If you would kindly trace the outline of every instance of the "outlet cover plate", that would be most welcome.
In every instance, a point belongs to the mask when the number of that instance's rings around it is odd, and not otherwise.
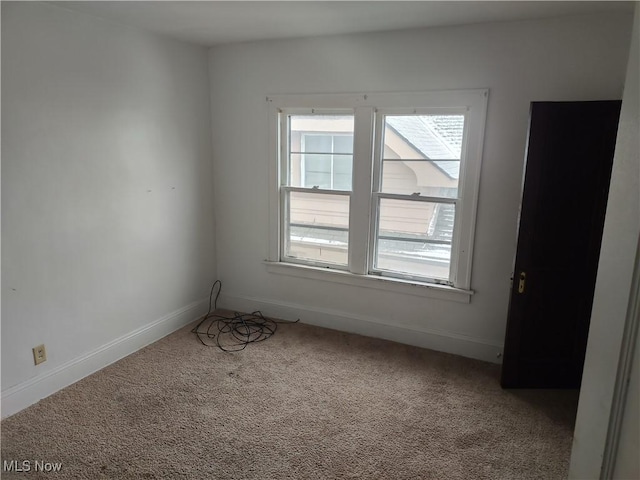
[[[38,365],[46,361],[46,354],[45,345],[43,344],[38,346],[37,346],[32,349],[33,351],[34,361],[35,365]]]

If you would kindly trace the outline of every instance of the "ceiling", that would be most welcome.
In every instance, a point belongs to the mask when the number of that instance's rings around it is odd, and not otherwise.
[[[609,11],[632,11],[635,2],[588,1],[366,1],[114,1],[61,1],[52,3],[67,9],[79,11],[192,43],[208,46],[237,42],[404,29],[477,23],[511,21],[579,14],[591,14]]]

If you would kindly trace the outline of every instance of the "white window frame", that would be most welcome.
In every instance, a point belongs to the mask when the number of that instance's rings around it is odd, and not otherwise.
[[[473,292],[471,288],[471,271],[477,206],[488,95],[488,89],[476,89],[405,93],[332,94],[320,95],[277,95],[268,97],[270,154],[269,175],[269,243],[267,267],[270,272],[340,283],[372,287],[418,295],[468,302]],[[388,277],[387,273],[372,269],[377,211],[377,199],[386,195],[379,192],[381,166],[376,163],[381,161],[383,115],[407,113],[424,114],[461,113],[465,114],[464,144],[460,170],[451,260],[451,284],[446,286],[425,278],[398,274]],[[282,189],[287,167],[281,162],[287,142],[286,119],[289,114],[334,112],[350,110],[354,113],[354,128],[353,185],[350,197],[349,244],[348,266],[346,270],[333,269],[315,262],[294,263],[282,257],[283,228]]]

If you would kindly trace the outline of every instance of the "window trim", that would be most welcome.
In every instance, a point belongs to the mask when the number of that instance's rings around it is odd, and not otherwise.
[[[354,113],[354,158],[368,158],[370,162],[354,162],[350,211],[348,272],[336,270],[337,275],[381,279],[383,286],[395,282],[402,287],[408,285],[441,289],[471,295],[471,271],[486,115],[489,89],[474,89],[397,93],[276,95],[267,97],[269,121],[269,226],[268,265],[281,264],[290,270],[298,265],[287,262],[281,255],[281,228],[284,218],[280,198],[283,173],[280,164],[280,148],[286,140],[286,114],[335,112],[347,110]],[[422,278],[406,279],[373,274],[369,269],[373,249],[369,242],[372,237],[372,214],[357,216],[357,212],[363,211],[374,212],[373,198],[379,178],[373,178],[374,173],[379,176],[380,168],[373,168],[373,161],[381,161],[381,154],[374,155],[374,149],[380,149],[381,133],[378,129],[382,125],[380,119],[386,110],[395,113],[404,110],[412,113],[426,111],[431,114],[465,112],[466,143],[463,148],[464,167],[462,163],[459,184],[460,213],[456,212],[455,232],[451,266],[453,286],[442,286]],[[301,264],[303,277],[310,267],[315,272],[313,263],[305,265]],[[320,270],[328,273],[332,271],[321,265]],[[365,183],[374,188],[367,187],[364,195],[362,187]],[[354,245],[366,245],[366,248],[353,248]],[[283,269],[269,268],[274,272]]]
[[[470,304],[470,299],[475,293],[474,291],[432,283],[426,283],[393,277],[383,277],[375,275],[359,275],[343,270],[332,269],[304,264],[264,260],[264,264],[267,272],[281,275],[352,286],[376,289],[391,292]]]

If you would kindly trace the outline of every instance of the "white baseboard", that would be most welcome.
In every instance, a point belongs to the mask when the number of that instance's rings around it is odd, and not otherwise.
[[[69,361],[53,369],[3,391],[1,395],[1,417],[5,418],[18,412],[23,409],[97,371],[125,357],[194,321],[200,316],[206,313],[208,298],[192,303],[165,316],[139,328],[94,350]]]
[[[259,310],[266,316],[288,320],[294,320],[299,318],[302,323],[388,340],[429,349],[458,355],[494,363],[501,363],[503,345],[492,341],[435,329],[418,328],[388,324],[381,319],[369,317],[322,308],[305,306],[291,303],[238,295],[231,295],[222,293],[218,305],[222,308],[246,312]]]

